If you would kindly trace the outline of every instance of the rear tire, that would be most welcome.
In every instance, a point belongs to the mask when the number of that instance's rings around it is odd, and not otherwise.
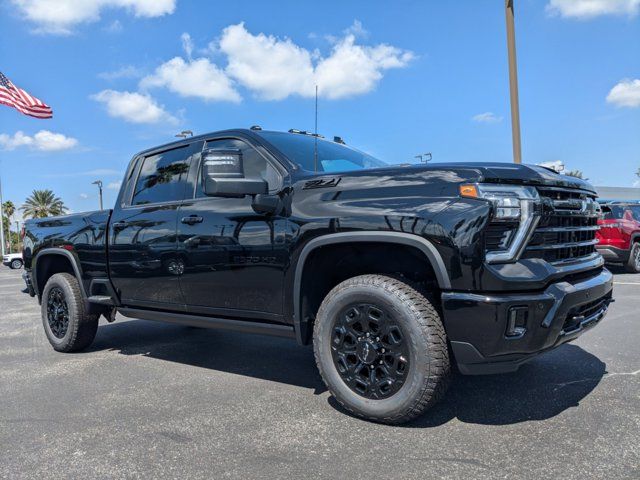
[[[10,267],[12,269],[18,269],[22,268],[23,264],[22,260],[18,259],[16,259],[11,262]]]
[[[625,270],[629,273],[640,273],[640,242],[634,242],[631,248],[629,258],[625,265]]]
[[[84,301],[78,281],[73,275],[66,273],[59,273],[54,275],[47,281],[42,295],[41,312],[44,329],[48,340],[56,351],[63,352],[73,352],[83,350],[91,344],[95,337],[97,331],[99,315],[86,313]]]
[[[314,351],[317,365],[327,387],[342,407],[359,417],[387,424],[401,424],[418,417],[437,402],[445,392],[450,378],[450,363],[445,331],[438,311],[426,297],[404,281],[381,275],[364,275],[349,279],[336,286],[326,297],[319,308],[314,328]]]

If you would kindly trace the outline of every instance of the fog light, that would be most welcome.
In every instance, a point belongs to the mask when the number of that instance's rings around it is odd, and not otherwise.
[[[506,337],[511,338],[520,338],[525,334],[528,315],[528,306],[513,306],[509,308],[507,316],[507,322]]]

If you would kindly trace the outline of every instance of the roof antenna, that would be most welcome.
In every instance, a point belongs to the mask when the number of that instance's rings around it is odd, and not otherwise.
[[[314,172],[317,172],[318,147],[318,87],[316,83],[315,88],[315,124],[314,147]]]

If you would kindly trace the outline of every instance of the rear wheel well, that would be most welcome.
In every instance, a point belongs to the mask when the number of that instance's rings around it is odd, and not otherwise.
[[[434,270],[429,260],[420,249],[407,245],[383,242],[351,242],[321,246],[313,250],[306,259],[302,274],[300,286],[300,332],[303,343],[309,343],[316,314],[322,301],[335,286],[349,278],[367,274],[380,274],[400,278],[410,283],[418,290],[425,293],[435,293],[440,291]],[[432,295],[433,299],[439,299],[439,295]]]
[[[55,254],[49,254],[37,259],[35,273],[38,295],[41,296],[45,286],[50,277],[58,273],[69,273],[75,277],[76,274],[71,263],[70,259],[63,255]],[[76,279],[80,282],[82,279]]]

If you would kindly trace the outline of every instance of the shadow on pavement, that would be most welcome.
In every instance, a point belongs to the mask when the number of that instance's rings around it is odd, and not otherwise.
[[[442,400],[423,416],[403,426],[411,428],[435,427],[446,423],[455,418],[462,422],[486,425],[508,425],[528,421],[546,420],[557,415],[570,408],[575,407],[596,387],[606,372],[606,365],[593,355],[574,345],[564,345],[555,350],[542,355],[521,367],[517,372],[509,374],[482,376],[470,376],[456,375],[447,393]]]
[[[327,390],[319,375],[311,348],[298,346],[296,342],[286,339],[218,330],[193,328],[142,320],[133,320],[120,323],[101,325],[95,340],[90,350],[113,350],[125,355],[142,355],[158,359],[174,362],[292,385],[314,390],[314,394],[321,394]]]
[[[518,372],[510,374],[483,376],[455,376],[448,391],[442,400],[423,416],[402,427],[423,428],[439,426],[455,418],[463,422],[490,425],[505,425],[551,418],[570,408],[575,407],[596,387],[606,372],[606,365],[593,355],[575,345],[566,345],[542,355],[522,366]],[[125,355],[138,355],[292,385],[313,390],[315,394],[322,394],[326,389],[317,371],[311,348],[299,346],[291,340],[232,332],[192,328],[140,320],[134,320],[101,326],[91,350],[111,349]],[[336,409],[344,411],[331,396],[328,403]]]

